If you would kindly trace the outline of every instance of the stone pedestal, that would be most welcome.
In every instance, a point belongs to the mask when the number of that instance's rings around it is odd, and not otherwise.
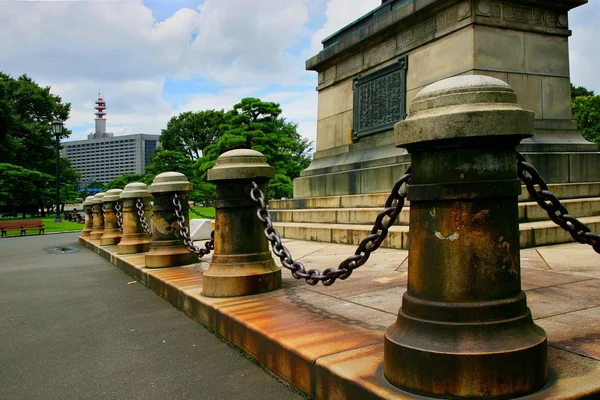
[[[89,237],[92,231],[93,227],[93,205],[92,201],[94,196],[89,196],[84,200],[83,205],[85,216],[85,221],[84,228],[82,231],[81,237]]]
[[[323,41],[323,50],[306,62],[307,69],[318,72],[318,100],[316,150],[311,164],[294,182],[294,198],[302,198],[387,192],[411,161],[405,150],[394,148],[393,124],[405,118],[414,98],[425,86],[446,78],[461,75],[486,75],[500,79],[511,85],[516,92],[519,105],[535,112],[534,137],[523,140],[519,148],[550,183],[585,182],[600,181],[598,145],[584,141],[571,117],[568,37],[572,34],[568,26],[568,11],[587,2],[582,0],[548,1],[526,0],[390,0]],[[404,70],[393,68],[401,63]]]
[[[213,297],[226,297],[256,294],[270,291],[281,287],[281,271],[276,265],[271,255],[268,242],[264,235],[264,230],[256,214],[256,206],[249,195],[250,184],[255,181],[264,194],[268,180],[274,176],[274,168],[268,165],[264,156],[258,151],[241,149],[227,152],[218,157],[215,167],[208,171],[208,180],[216,184],[216,207],[214,252],[209,268],[204,274],[203,285],[203,295]]]
[[[121,234],[118,225],[115,209],[115,205],[120,202],[120,194],[123,189],[112,189],[107,191],[103,198],[104,208],[104,232],[100,240],[100,244],[103,246],[118,244],[121,238]]]
[[[546,336],[544,330],[534,324],[521,285],[517,199],[521,184],[517,177],[515,148],[521,140],[531,135],[534,124],[533,113],[517,107],[514,91],[501,80],[481,76],[449,78],[427,87],[417,95],[411,106],[411,117],[395,126],[398,145],[406,148],[412,154],[412,176],[408,191],[411,222],[409,252],[408,285],[396,323],[388,328],[385,334],[384,375],[390,383],[412,392],[437,397],[464,398],[515,398],[533,392],[543,387],[548,377]]]
[[[104,192],[100,192],[95,195],[91,201],[93,209],[93,213],[92,230],[89,237],[91,241],[95,241],[99,244],[102,236],[104,232],[104,213],[102,209],[103,203],[102,197],[106,194]]]
[[[196,263],[198,259],[196,255],[190,252],[184,243],[174,210],[173,195],[177,193],[181,203],[186,226],[189,230],[189,211],[188,200],[192,185],[183,174],[175,172],[168,172],[157,175],[148,189],[149,193],[153,195],[153,234],[150,249],[145,257],[146,268],[160,268],[178,266]]]
[[[147,252],[150,248],[151,238],[145,231],[138,214],[138,210],[136,206],[137,202],[141,201],[143,205],[143,211],[146,221],[150,221],[150,195],[146,184],[137,182],[126,185],[120,195],[121,200],[123,204],[123,231],[121,240],[117,247],[118,254],[130,254]]]

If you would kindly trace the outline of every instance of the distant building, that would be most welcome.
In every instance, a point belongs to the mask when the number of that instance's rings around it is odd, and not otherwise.
[[[96,102],[95,132],[88,135],[87,140],[69,141],[63,143],[62,156],[70,160],[73,168],[81,174],[79,182],[81,187],[85,186],[94,181],[106,183],[117,177],[126,174],[141,174],[145,173],[144,167],[150,164],[150,158],[158,144],[159,135],[137,134],[118,136],[106,132],[106,102],[99,96]]]

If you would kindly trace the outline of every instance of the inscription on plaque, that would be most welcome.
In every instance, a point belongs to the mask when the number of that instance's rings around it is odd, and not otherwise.
[[[365,76],[356,77],[353,82],[354,96],[353,140],[355,141],[365,136],[392,129],[394,124],[406,118],[406,83],[407,57],[405,56],[393,64]]]

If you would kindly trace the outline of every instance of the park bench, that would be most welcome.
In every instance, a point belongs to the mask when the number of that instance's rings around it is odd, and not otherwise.
[[[9,230],[20,230],[20,236],[26,235],[28,229],[35,229],[39,230],[39,234],[44,234],[45,227],[41,220],[14,220],[10,221],[0,221],[1,237],[6,237]]]

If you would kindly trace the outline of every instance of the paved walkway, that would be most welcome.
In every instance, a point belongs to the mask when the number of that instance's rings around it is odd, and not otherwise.
[[[289,390],[257,366],[139,283],[127,284],[134,280],[93,252],[78,245],[77,233],[0,239],[0,399],[178,399],[184,398],[205,399],[298,399],[299,395]],[[52,255],[43,249],[72,246],[77,252]]]

